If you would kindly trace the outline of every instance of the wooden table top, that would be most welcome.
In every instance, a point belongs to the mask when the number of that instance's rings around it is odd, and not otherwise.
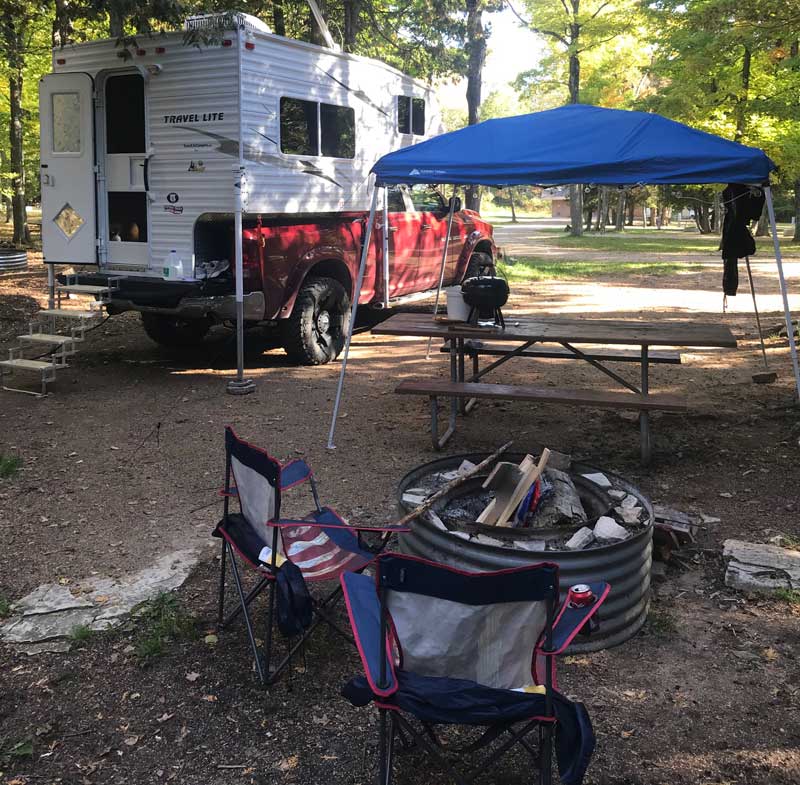
[[[719,324],[684,321],[667,321],[649,322],[634,320],[588,319],[557,317],[517,317],[506,315],[506,329],[475,327],[462,322],[435,321],[431,313],[397,313],[371,330],[374,335],[388,335],[450,338],[455,337],[514,342],[563,342],[579,344],[603,344],[735,348],[737,343],[729,328]]]

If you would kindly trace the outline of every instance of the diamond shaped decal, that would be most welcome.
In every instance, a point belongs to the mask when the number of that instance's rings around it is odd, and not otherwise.
[[[77,211],[74,210],[69,203],[66,203],[55,217],[54,221],[68,239],[71,239],[84,223],[84,220]]]

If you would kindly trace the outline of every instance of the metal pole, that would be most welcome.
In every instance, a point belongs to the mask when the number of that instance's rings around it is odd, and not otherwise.
[[[48,295],[48,309],[53,310],[55,307],[55,279],[54,264],[48,264],[47,267]]]
[[[800,366],[798,362],[797,348],[795,343],[793,327],[789,305],[787,288],[782,263],[782,257],[776,223],[772,198],[771,187],[766,185],[764,189],[768,213],[780,283],[786,324],[798,399],[800,402]]]
[[[434,309],[434,318],[438,312],[438,308],[445,270],[447,255],[449,247],[451,230],[454,215],[455,199],[458,188],[458,186],[454,184],[453,193],[450,201],[450,205],[448,217],[448,227],[442,257],[440,268],[440,273],[435,302]],[[430,359],[430,351],[432,343],[432,335],[428,341],[426,352],[426,359]]]
[[[756,296],[749,257],[750,256],[745,257],[746,263],[746,267],[751,294],[753,302],[754,310],[757,326],[759,333],[760,343],[764,365],[768,371],[768,363],[765,349],[764,338],[757,306]]]
[[[355,323],[358,302],[363,283],[370,242],[374,225],[377,204],[378,186],[376,185],[373,190],[368,221],[365,229],[359,270],[356,284],[354,288],[350,322],[344,350],[329,434],[327,448],[331,450],[336,449],[334,441],[335,430],[341,398],[349,353]]]
[[[244,314],[243,291],[242,228],[242,200],[241,191],[244,166],[237,166],[234,170],[235,217],[234,221],[235,245],[235,283],[236,317],[237,371],[236,379],[228,382],[227,393],[239,395],[251,393],[255,390],[255,385],[252,379],[244,379]]]
[[[389,304],[389,286],[390,276],[389,253],[389,244],[388,240],[389,232],[389,223],[388,219],[389,209],[389,189],[384,187],[384,194],[383,207],[384,211],[383,218],[383,235],[382,239],[383,259],[383,280],[384,284],[383,299],[383,305],[388,308]]]

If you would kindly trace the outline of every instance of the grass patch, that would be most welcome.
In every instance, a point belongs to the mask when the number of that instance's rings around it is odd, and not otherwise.
[[[672,262],[579,261],[555,261],[534,257],[517,257],[512,265],[504,261],[498,264],[499,271],[510,281],[527,281],[590,278],[623,274],[633,274],[662,276],[703,271],[703,265]]]
[[[646,628],[651,634],[661,637],[668,637],[676,633],[677,629],[677,624],[673,616],[666,610],[651,605],[647,615]]]
[[[161,593],[152,600],[141,605],[138,610],[139,627],[134,643],[137,657],[141,665],[145,666],[155,659],[165,654],[171,643],[179,641],[194,640],[197,636],[196,619],[183,608],[174,594],[168,593]]]
[[[800,606],[800,590],[783,588],[775,590],[775,598],[793,605],[797,605]]]
[[[600,251],[650,253],[716,252],[720,241],[718,235],[687,235],[686,237],[645,232],[616,233],[586,234],[579,237],[564,234],[557,238],[549,238],[553,244],[563,248],[582,248]]]
[[[0,619],[7,618],[11,613],[11,603],[9,599],[4,595],[0,593]]]
[[[82,624],[76,626],[70,631],[69,636],[70,641],[77,644],[88,642],[94,634],[94,631],[88,625]]]
[[[33,756],[33,744],[32,740],[24,740],[12,744],[9,746],[4,748],[0,748],[0,758],[4,758],[8,759],[13,758],[28,758]]]
[[[22,459],[18,456],[5,456],[0,453],[0,479],[6,479],[14,476],[22,464]]]

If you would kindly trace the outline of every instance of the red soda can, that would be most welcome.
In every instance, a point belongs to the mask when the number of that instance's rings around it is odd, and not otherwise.
[[[585,584],[577,584],[570,587],[568,600],[571,607],[585,607],[590,605],[594,602],[595,598],[590,586]]]

